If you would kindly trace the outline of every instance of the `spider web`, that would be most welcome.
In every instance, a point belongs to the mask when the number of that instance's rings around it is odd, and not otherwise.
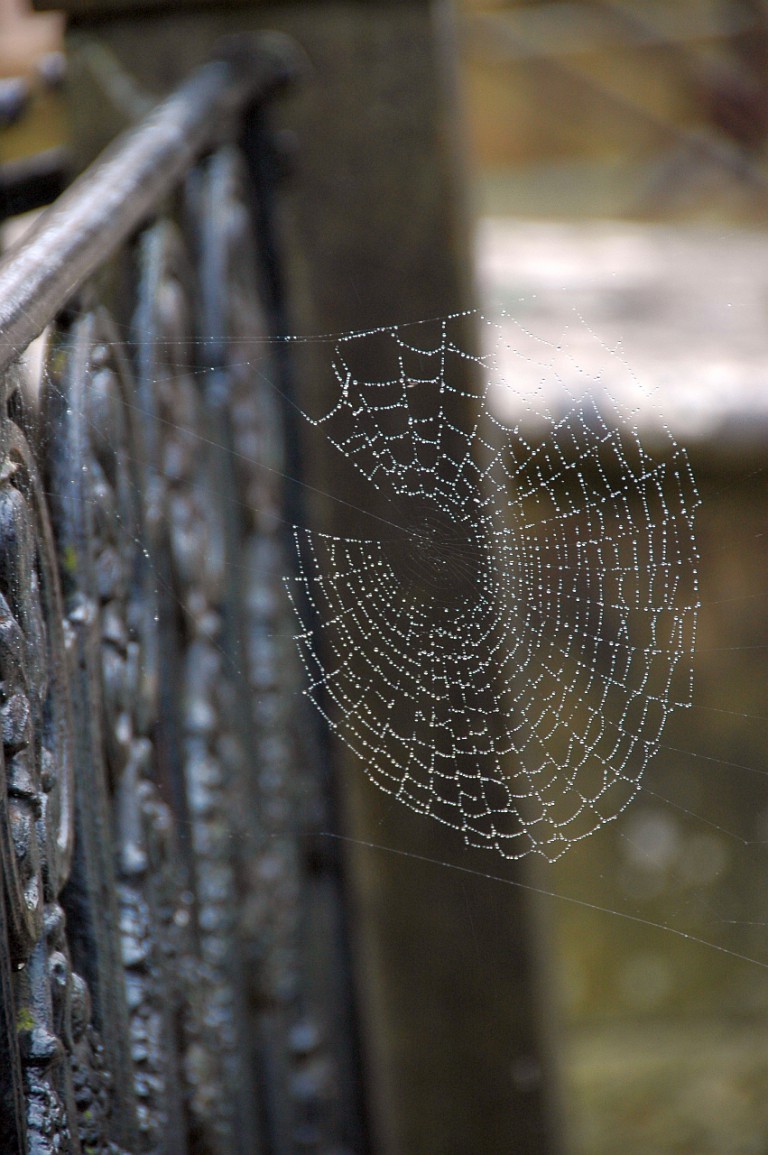
[[[362,481],[346,505],[364,509],[376,535],[345,537],[295,527],[298,575],[285,581],[301,626],[296,640],[309,677],[308,695],[338,736],[355,752],[369,780],[413,810],[461,832],[465,843],[515,859],[535,851],[552,860],[620,814],[638,792],[644,770],[658,749],[666,720],[677,706],[688,706],[696,613],[696,551],[692,521],[698,497],[685,453],[670,435],[651,455],[617,405],[559,381],[571,404],[565,414],[532,405],[514,429],[502,424],[492,410],[494,356],[477,356],[464,350],[467,315],[340,337],[333,360],[335,398],[325,414],[307,417],[354,466]],[[377,380],[364,380],[355,367],[373,361],[383,373]]]

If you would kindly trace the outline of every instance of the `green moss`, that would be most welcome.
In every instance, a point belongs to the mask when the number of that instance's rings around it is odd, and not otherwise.
[[[31,1010],[26,1007],[21,1007],[17,1014],[16,1028],[18,1033],[26,1031],[31,1031],[34,1027],[34,1019]]]
[[[78,560],[77,551],[73,545],[68,545],[64,551],[62,559],[62,566],[66,573],[72,575],[77,572]]]

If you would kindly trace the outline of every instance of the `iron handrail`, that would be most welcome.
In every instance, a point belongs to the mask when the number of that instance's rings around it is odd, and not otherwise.
[[[237,114],[252,102],[260,101],[293,78],[300,66],[295,44],[280,34],[268,33],[255,38],[239,37],[222,42],[217,57],[207,62],[143,121],[122,133],[80,177],[42,214],[22,240],[0,260],[0,374],[55,316],[92,274],[105,262],[176,186],[195,159],[234,132]]]
[[[0,1071],[0,1150],[52,1155],[57,1151],[256,1152],[286,1150],[299,1133],[303,1151],[366,1150],[363,1102],[351,1073],[358,1067],[345,945],[340,936],[343,901],[340,878],[329,871],[322,884],[328,925],[306,935],[319,869],[304,851],[305,809],[328,806],[319,737],[307,733],[300,707],[301,666],[283,652],[292,624],[282,578],[292,569],[284,519],[290,436],[281,408],[289,382],[284,343],[257,340],[281,330],[282,298],[271,212],[274,156],[264,104],[304,67],[293,41],[273,34],[229,39],[171,96],[121,136],[48,208],[0,262]],[[43,362],[17,372],[16,358],[47,328]]]

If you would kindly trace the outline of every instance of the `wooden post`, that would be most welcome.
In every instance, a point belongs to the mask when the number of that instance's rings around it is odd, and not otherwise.
[[[282,116],[299,143],[282,224],[291,300],[291,327],[299,334],[335,334],[457,313],[473,305],[473,272],[460,166],[461,148],[449,4],[416,2],[395,4],[335,3],[194,8],[149,5],[145,16],[120,15],[119,5],[70,0],[73,24],[89,36],[75,51],[73,74],[93,92],[101,89],[117,120],[131,115],[126,85],[104,85],[103,61],[124,69],[136,91],[163,92],[207,53],[217,36],[247,27],[267,26],[291,33],[306,50],[311,72],[302,92],[293,97]],[[363,1021],[365,1076],[374,1124],[375,1150],[383,1155],[507,1155],[512,1151],[548,1155],[561,1150],[542,995],[540,945],[526,891],[519,886],[531,881],[527,867],[464,848],[459,836],[382,795],[367,781],[355,757],[334,744],[335,779],[342,824],[314,841],[342,851],[351,906],[357,990]],[[317,494],[354,494],[360,478],[320,436],[303,445],[313,523],[343,537],[371,536],[353,510]],[[314,410],[335,386],[330,369],[334,342],[319,340],[295,345],[299,406]],[[99,129],[91,123],[78,143],[87,152]],[[376,363],[360,369],[376,380]],[[347,842],[326,838],[342,832]],[[465,340],[474,340],[469,321]]]

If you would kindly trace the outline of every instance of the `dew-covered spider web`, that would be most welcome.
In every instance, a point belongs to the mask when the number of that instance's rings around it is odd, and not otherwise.
[[[541,374],[542,388],[513,427],[502,424],[492,404],[500,387],[493,352],[479,354],[464,348],[467,317],[342,336],[333,353],[334,397],[325,412],[307,417],[354,466],[359,485],[339,499],[368,513],[347,537],[296,527],[298,573],[287,584],[301,627],[296,639],[309,677],[308,695],[375,785],[411,809],[459,831],[465,843],[517,859],[534,851],[552,860],[620,814],[634,798],[672,710],[688,705],[696,613],[696,551],[692,519],[699,500],[685,452],[669,433],[650,450],[643,444],[630,412],[581,378],[575,365],[566,377],[554,347],[520,360],[527,376]],[[556,408],[545,400],[554,375],[567,405]],[[358,369],[376,363],[375,380]],[[492,323],[475,317],[488,338]]]

